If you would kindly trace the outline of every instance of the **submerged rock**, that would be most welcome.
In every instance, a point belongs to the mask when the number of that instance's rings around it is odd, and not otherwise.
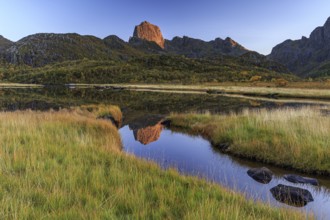
[[[284,179],[285,179],[290,182],[295,183],[309,184],[313,185],[318,186],[319,184],[318,180],[313,178],[304,177],[297,175],[290,174],[288,175],[284,175]]]
[[[247,174],[252,178],[258,182],[265,184],[268,184],[272,179],[273,173],[268,168],[264,167],[260,168],[254,168],[247,171]]]
[[[296,187],[279,184],[275,187],[273,187],[270,191],[275,199],[280,202],[288,204],[288,205],[300,207],[304,206],[309,202],[315,201],[314,200],[312,196],[312,195],[308,190]]]

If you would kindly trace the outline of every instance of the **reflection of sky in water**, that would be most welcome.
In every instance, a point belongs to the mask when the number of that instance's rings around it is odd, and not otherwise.
[[[211,146],[209,142],[199,137],[191,137],[187,135],[170,131],[171,130],[163,130],[158,140],[147,145],[143,145],[134,139],[132,130],[125,126],[120,131],[124,145],[124,150],[137,156],[155,161],[164,168],[173,167],[177,169],[181,173],[203,177],[210,181],[214,181],[244,193],[251,198],[260,199],[270,202],[275,205],[289,207],[287,205],[277,202],[272,196],[269,190],[273,187],[279,184],[290,185],[303,188],[309,190],[312,194],[314,198],[314,202],[312,202],[303,208],[294,208],[300,210],[302,209],[314,212],[318,219],[330,219],[330,189],[324,186],[320,187],[291,183],[280,177],[285,171],[278,172],[277,168],[274,173],[277,174],[269,184],[262,184],[255,181],[246,174],[247,170],[251,167],[242,163],[232,160],[230,156],[216,152]],[[330,180],[321,180],[322,185],[330,186]],[[253,167],[263,165],[255,163]],[[253,166],[253,162],[248,164]],[[286,173],[292,173],[291,171]]]

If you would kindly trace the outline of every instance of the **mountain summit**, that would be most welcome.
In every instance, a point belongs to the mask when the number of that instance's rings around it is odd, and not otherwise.
[[[313,74],[318,74],[323,71],[325,67],[329,63],[330,59],[330,16],[323,26],[318,27],[313,30],[308,38],[303,36],[300,40],[287,40],[273,48],[271,53],[268,57],[283,64],[287,67],[293,72],[301,76],[313,76]]]
[[[144,21],[139,25],[135,26],[133,37],[138,38],[144,40],[155,42],[158,46],[159,45],[163,50],[165,46],[165,41],[162,35],[161,31],[159,27],[150,23],[146,21]]]

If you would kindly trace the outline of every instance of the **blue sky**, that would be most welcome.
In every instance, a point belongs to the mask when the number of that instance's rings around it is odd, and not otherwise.
[[[16,41],[27,35],[43,32],[60,33],[75,32],[81,34],[94,35],[101,38],[114,34],[127,41],[133,32],[134,26],[145,20],[158,25],[166,39],[171,39],[175,36],[187,36],[208,41],[218,37],[224,38],[229,36],[247,48],[267,55],[273,46],[287,39],[299,39],[303,36],[308,36],[315,27],[323,25],[330,14],[330,0],[324,0],[202,0],[121,0],[0,0],[0,34],[11,40]]]

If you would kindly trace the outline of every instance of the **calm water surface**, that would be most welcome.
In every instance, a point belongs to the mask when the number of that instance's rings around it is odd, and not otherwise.
[[[162,130],[159,139],[147,144],[142,143],[138,140],[129,126],[124,126],[120,131],[124,144],[124,150],[141,158],[144,158],[155,162],[165,169],[170,167],[176,169],[181,173],[187,175],[192,175],[204,178],[210,181],[213,181],[230,188],[244,193],[250,198],[263,200],[277,206],[291,207],[300,210],[312,211],[320,219],[330,219],[330,180],[318,178],[321,184],[320,186],[314,186],[299,184],[294,184],[289,182],[282,178],[283,174],[296,173],[294,172],[276,168],[265,165],[274,172],[275,176],[269,184],[258,183],[247,175],[247,170],[251,168],[265,166],[264,164],[249,162],[243,160],[239,160],[225,154],[221,153],[212,147],[209,142],[201,137],[195,136],[195,137],[165,129]],[[279,202],[275,200],[269,190],[279,184],[289,185],[303,188],[309,190],[312,194],[314,198],[314,202],[310,202],[304,208],[296,208]]]

